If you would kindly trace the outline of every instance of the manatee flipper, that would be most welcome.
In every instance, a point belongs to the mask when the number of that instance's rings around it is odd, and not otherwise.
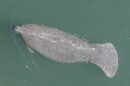
[[[34,54],[34,50],[28,46],[26,46],[29,52],[33,54]]]

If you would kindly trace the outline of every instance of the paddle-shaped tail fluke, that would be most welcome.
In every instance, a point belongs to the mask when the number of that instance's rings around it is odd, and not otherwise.
[[[114,77],[118,68],[118,56],[116,50],[112,44],[111,43],[108,43],[104,44],[96,44],[92,46],[95,50],[91,56],[89,61],[101,68],[106,75],[107,76],[111,78]]]

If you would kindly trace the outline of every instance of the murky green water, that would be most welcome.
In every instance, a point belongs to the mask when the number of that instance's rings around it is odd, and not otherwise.
[[[0,86],[129,86],[130,84],[130,26],[130,0],[0,0]],[[28,51],[25,44],[19,36],[13,32],[12,27],[13,24],[26,24],[31,23],[43,24],[49,26],[56,27],[70,33],[78,35],[82,38],[86,39],[92,43],[104,43],[109,42],[113,43],[116,48],[119,55],[119,68],[115,77],[111,79],[105,76],[105,74],[96,66],[92,64],[83,63],[67,64],[63,64],[59,63],[49,60],[42,56],[36,53],[33,54]]]

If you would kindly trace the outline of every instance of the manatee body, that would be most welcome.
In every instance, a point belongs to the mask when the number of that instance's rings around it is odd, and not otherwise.
[[[86,41],[81,39],[76,36],[70,34],[66,32],[64,32],[55,28],[49,27],[43,25],[31,24],[25,24],[27,25],[16,26],[14,30],[15,30],[16,33],[20,34],[27,45],[27,46],[31,48],[37,52],[45,56],[45,57],[58,62],[68,63],[83,62],[90,62],[97,65],[97,66],[101,68],[106,75],[107,76],[111,78],[112,77],[114,77],[118,68],[118,56],[116,50],[112,44],[111,43],[99,44],[91,44]]]

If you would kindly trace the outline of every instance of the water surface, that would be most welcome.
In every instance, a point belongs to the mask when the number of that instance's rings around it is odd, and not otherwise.
[[[130,6],[130,0],[20,0],[1,0],[0,3],[0,77],[0,85],[3,86],[129,86],[130,84],[130,58],[129,60],[130,55],[129,50],[130,52],[130,10],[129,12]],[[109,42],[113,43],[116,48],[119,55],[119,68],[115,77],[111,79],[105,76],[105,74],[96,66],[92,64],[83,63],[67,64],[63,64],[59,63],[49,60],[42,56],[37,53],[32,54],[27,50],[26,46],[23,41],[18,35],[13,32],[12,25],[15,24],[26,24],[31,23],[43,24],[47,26],[55,27],[67,32],[74,34],[79,35],[79,37],[87,40],[92,43],[104,43]]]

